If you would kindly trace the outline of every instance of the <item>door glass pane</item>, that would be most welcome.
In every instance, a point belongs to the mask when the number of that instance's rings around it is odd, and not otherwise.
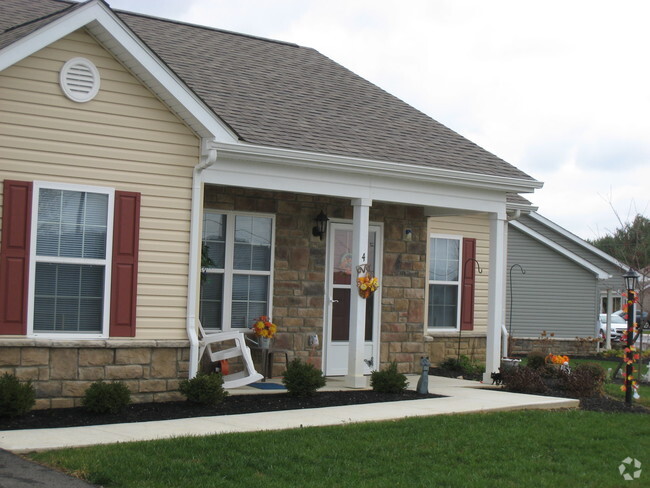
[[[335,288],[333,291],[333,297],[334,301],[332,305],[332,341],[349,341],[349,325],[350,303],[350,290],[346,288]]]
[[[35,282],[34,317],[34,332],[86,332],[101,333],[103,324],[103,308],[104,266],[68,264],[36,263]]]
[[[336,229],[334,237],[333,262],[333,280],[334,284],[350,284],[353,266],[351,248],[352,250],[352,231],[348,230]]]
[[[352,229],[335,228],[334,233],[333,266],[333,285],[351,285],[332,289],[332,296],[334,300],[332,308],[332,341],[349,341],[349,334],[350,293],[357,293],[356,282],[352,284],[352,276],[356,276],[356,266],[353,267],[351,250],[352,242]],[[371,342],[373,333],[374,294],[364,301],[366,305],[365,340]],[[368,254],[365,261],[374,266],[375,260],[377,232],[371,231],[368,237]]]

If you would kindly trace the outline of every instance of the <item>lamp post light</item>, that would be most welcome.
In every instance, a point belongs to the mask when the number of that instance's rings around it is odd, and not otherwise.
[[[625,402],[629,407],[632,402],[632,396],[633,358],[634,356],[632,348],[634,341],[634,323],[635,319],[634,300],[634,291],[636,287],[639,276],[631,267],[628,272],[623,276],[627,290],[627,341],[625,353],[626,370],[624,382],[625,388]]]

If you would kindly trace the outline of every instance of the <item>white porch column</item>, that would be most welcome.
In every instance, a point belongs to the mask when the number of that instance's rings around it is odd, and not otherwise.
[[[353,232],[352,255],[352,267],[350,305],[349,355],[348,360],[348,374],[346,378],[346,386],[353,388],[362,388],[367,386],[367,379],[364,375],[364,364],[363,360],[365,337],[366,304],[364,299],[357,293],[356,282],[357,275],[355,267],[368,261],[369,208],[372,204],[372,199],[356,199],[352,201],[353,207]]]
[[[501,328],[504,321],[505,276],[506,260],[506,219],[505,214],[495,213],[490,214],[489,284],[488,297],[488,325],[486,347],[486,371],[483,378],[484,382],[491,381],[491,373],[498,372],[500,366],[501,352]]]

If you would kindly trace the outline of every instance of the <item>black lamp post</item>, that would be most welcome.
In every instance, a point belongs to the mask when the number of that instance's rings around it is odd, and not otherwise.
[[[625,401],[627,405],[631,405],[632,399],[632,393],[633,359],[634,355],[632,349],[634,342],[634,323],[635,319],[634,300],[634,291],[636,287],[639,276],[631,267],[627,273],[623,276],[627,290],[627,340],[625,356],[626,368],[624,383],[625,387]]]

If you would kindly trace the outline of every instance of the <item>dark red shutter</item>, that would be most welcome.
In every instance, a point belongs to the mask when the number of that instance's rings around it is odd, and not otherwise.
[[[476,269],[476,254],[476,239],[468,238],[463,238],[463,250],[462,254],[463,264],[463,274],[461,296],[461,330],[473,330],[474,320],[475,283]]]
[[[136,332],[137,275],[138,269],[140,204],[140,194],[131,192],[115,191],[115,209],[112,266],[110,329],[109,333],[111,337],[134,337]]]
[[[29,252],[32,198],[32,182],[5,180],[3,187],[2,236],[0,247],[0,334],[6,335],[10,334],[25,335],[27,324],[27,306],[29,263]]]

